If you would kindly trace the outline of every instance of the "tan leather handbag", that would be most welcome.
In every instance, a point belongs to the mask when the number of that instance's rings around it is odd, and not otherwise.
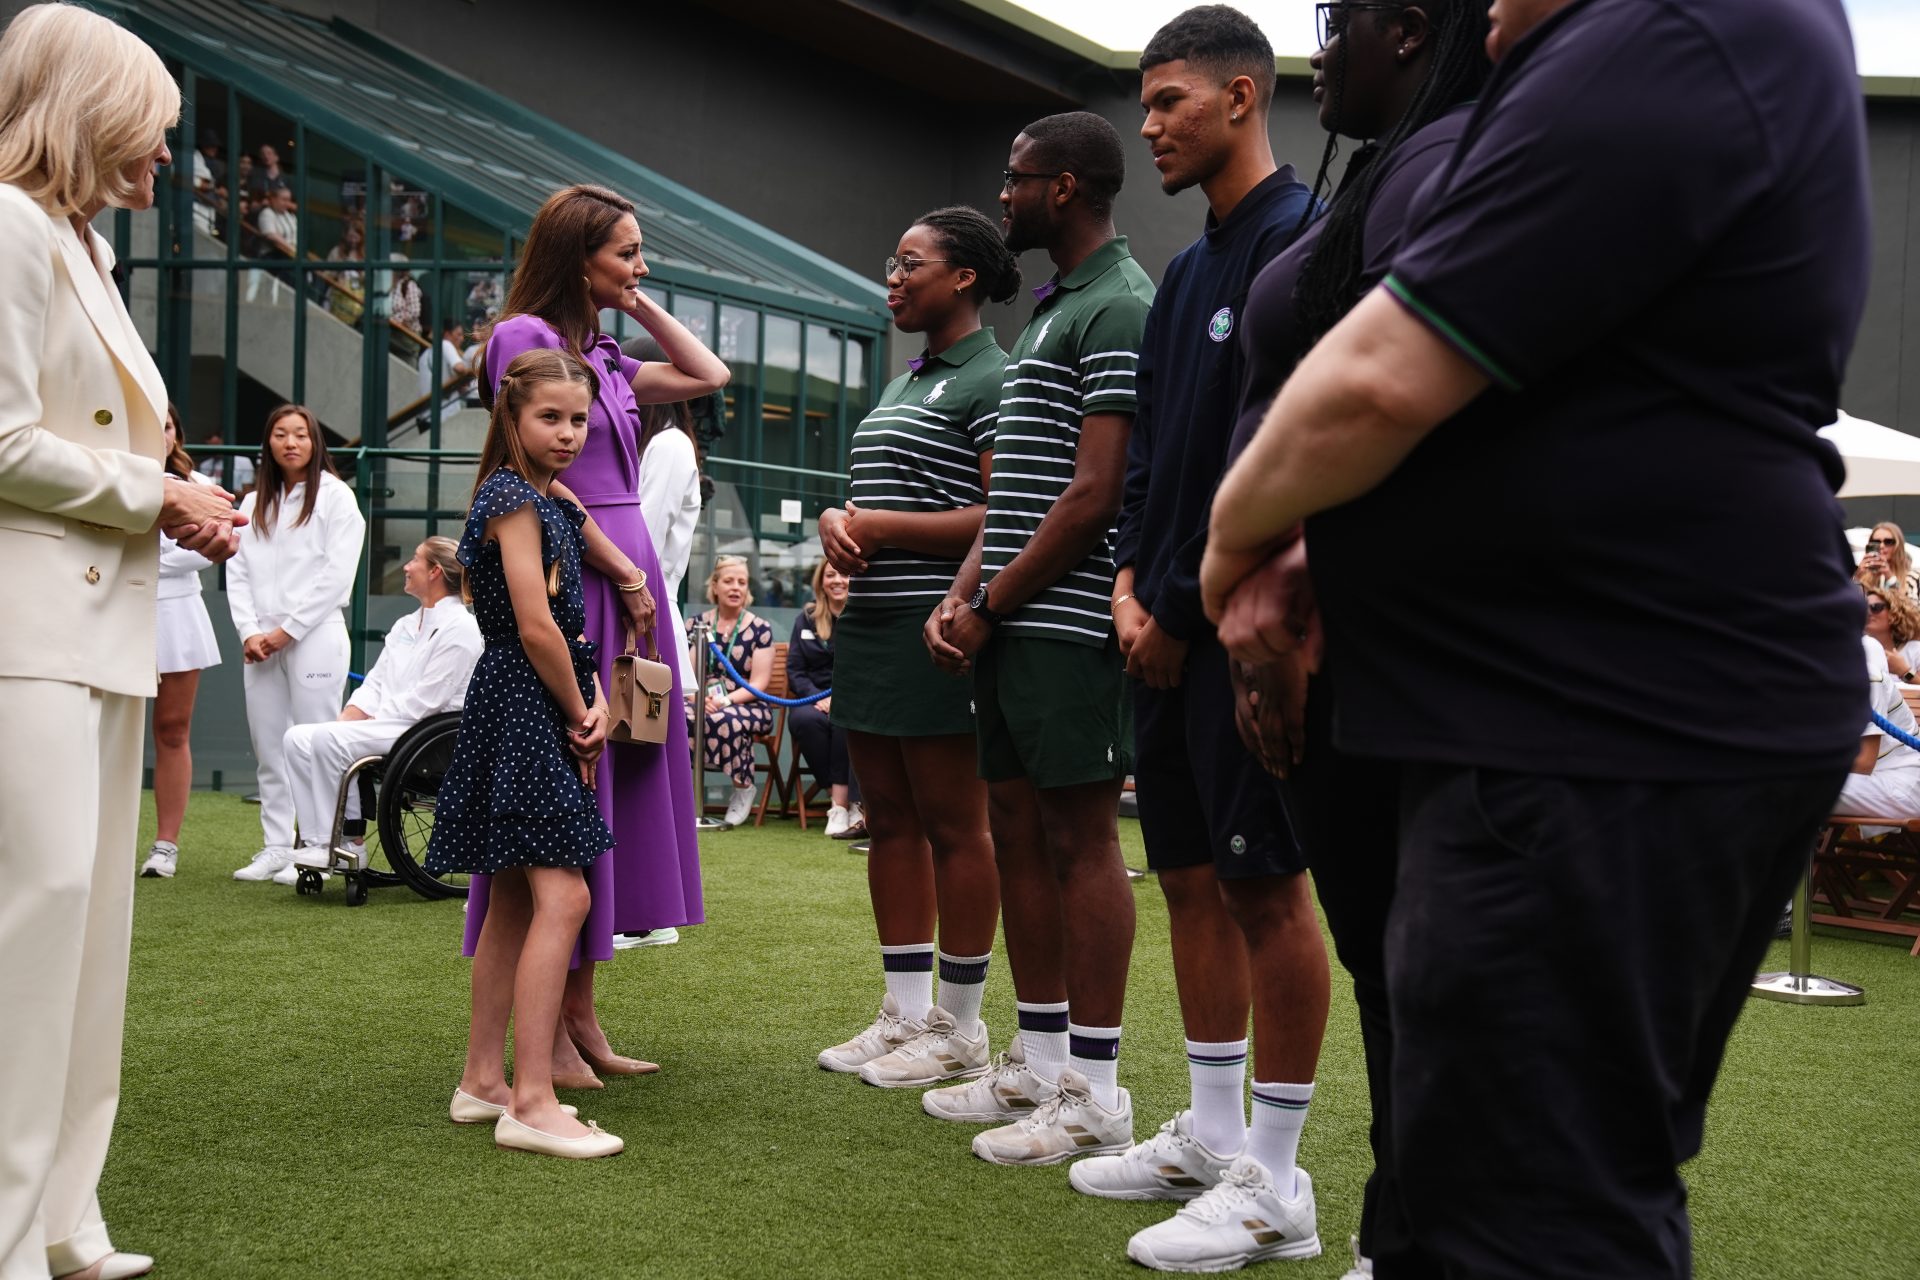
[[[621,743],[665,744],[667,738],[668,716],[671,712],[673,675],[669,667],[658,660],[657,650],[650,632],[648,638],[649,657],[638,656],[630,637],[628,651],[612,660],[612,687],[609,691],[609,740]]]

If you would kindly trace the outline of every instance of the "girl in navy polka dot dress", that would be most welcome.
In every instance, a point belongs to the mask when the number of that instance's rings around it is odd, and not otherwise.
[[[494,1121],[497,1145],[577,1158],[616,1154],[623,1142],[561,1107],[552,1088],[552,1054],[569,960],[591,900],[582,870],[614,843],[590,791],[607,733],[607,712],[598,681],[594,647],[581,637],[585,622],[580,570],[588,517],[553,480],[579,453],[595,388],[593,373],[569,353],[542,348],[517,357],[500,381],[466,530],[458,549],[486,646],[470,683],[454,754],[439,795],[426,865],[435,873],[487,873],[493,876],[491,903],[473,960],[471,1031],[466,1066],[450,1110],[455,1121]],[[515,1030],[515,1072],[510,1088],[505,1079],[505,1035],[510,1018]]]

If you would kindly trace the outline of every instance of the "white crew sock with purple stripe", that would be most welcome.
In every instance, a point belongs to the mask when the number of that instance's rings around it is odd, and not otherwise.
[[[935,945],[931,941],[923,943],[881,947],[886,990],[894,999],[903,1018],[914,1021],[923,1021],[933,1002],[933,976]]]
[[[1035,1003],[1021,1001],[1016,1003],[1019,1036],[1028,1067],[1043,1080],[1050,1084],[1056,1083],[1068,1059],[1069,1002]]]
[[[939,1004],[953,1019],[956,1029],[970,1039],[977,1036],[985,981],[991,954],[972,956],[953,955],[942,950],[939,954]]]
[[[1069,1067],[1085,1076],[1089,1082],[1094,1099],[1104,1108],[1110,1111],[1118,1107],[1117,1062],[1121,1027],[1093,1027],[1074,1023],[1069,1025]]]
[[[1191,1120],[1193,1135],[1215,1155],[1232,1156],[1241,1150],[1246,1141],[1245,1080],[1248,1041],[1244,1039],[1230,1042],[1200,1042],[1189,1039],[1186,1043],[1191,1087]]]
[[[1257,1160],[1267,1169],[1277,1189],[1290,1198],[1295,1194],[1298,1147],[1314,1088],[1314,1083],[1266,1083],[1255,1081],[1252,1093],[1252,1120],[1248,1134],[1245,1153]]]

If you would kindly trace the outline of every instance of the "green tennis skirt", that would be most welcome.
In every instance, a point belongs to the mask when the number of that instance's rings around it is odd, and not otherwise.
[[[830,715],[833,724],[850,730],[897,737],[918,737],[975,733],[971,678],[950,675],[934,667],[921,636],[931,606],[864,607],[854,600],[836,622],[834,632],[834,685]]]

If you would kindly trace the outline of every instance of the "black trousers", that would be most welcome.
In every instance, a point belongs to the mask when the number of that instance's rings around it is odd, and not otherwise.
[[[1405,1215],[1391,1142],[1392,1101],[1389,1087],[1394,1051],[1394,1034],[1388,1006],[1385,935],[1398,869],[1399,767],[1390,763],[1344,755],[1332,746],[1333,709],[1330,683],[1323,674],[1311,683],[1307,708],[1309,749],[1282,789],[1341,963],[1349,973],[1359,1016],[1372,1112],[1368,1133],[1375,1161],[1365,1187],[1359,1235],[1361,1252],[1375,1261],[1376,1275],[1439,1276],[1439,1270],[1416,1249]]]
[[[790,708],[788,726],[794,741],[816,780],[829,785],[849,785],[851,802],[859,803],[860,799],[857,781],[853,775],[848,755],[846,731],[832,724],[829,715],[813,705]]]
[[[1414,1275],[1587,1280],[1691,1276],[1691,1233],[1678,1165],[1700,1151],[1706,1105],[1732,1029],[1775,924],[1843,778],[1842,767],[1728,783],[1616,782],[1427,764],[1406,766],[1401,779],[1399,870],[1384,940],[1391,1024],[1390,1137],[1398,1196],[1421,1258],[1376,1266],[1382,1280]]]

